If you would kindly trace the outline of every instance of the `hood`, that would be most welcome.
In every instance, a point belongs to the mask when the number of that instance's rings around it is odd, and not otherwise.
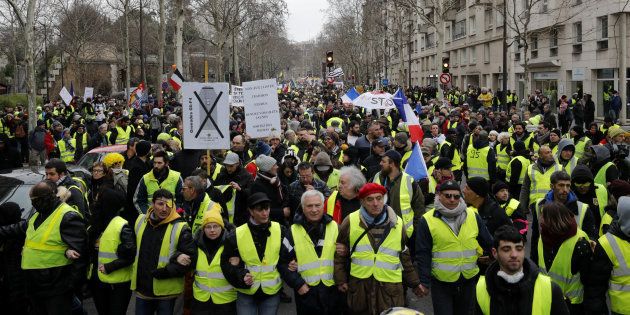
[[[573,170],[571,174],[571,179],[572,183],[575,182],[584,182],[585,180],[590,181],[592,184],[594,180],[594,177],[591,171],[587,166],[583,165],[577,165]]]
[[[150,219],[151,215],[154,210],[151,206],[147,212],[146,220],[148,220],[151,225],[155,227],[165,224],[167,224],[176,220],[181,219],[181,216],[177,213],[176,209],[173,209],[170,214],[167,218],[155,224]]]
[[[606,160],[610,159],[610,151],[605,146],[597,145],[590,146],[593,150],[595,154],[595,163],[599,163]]]
[[[564,204],[567,205],[571,203],[575,202],[578,200],[577,197],[573,191],[570,191],[568,195],[567,200]],[[550,190],[545,196],[545,201],[552,202],[554,201],[554,197],[553,190]]]
[[[567,139],[565,138],[560,140],[557,146],[556,158],[558,158],[559,160],[562,151],[566,148],[571,147],[573,148],[573,152],[575,152],[575,146],[572,139]]]
[[[626,236],[630,236],[630,196],[624,196],[619,198],[617,207],[618,221],[621,230]]]

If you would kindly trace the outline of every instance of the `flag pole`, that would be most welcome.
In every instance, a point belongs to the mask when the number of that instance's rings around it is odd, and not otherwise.
[[[210,173],[211,169],[210,164],[211,158],[210,151],[208,148],[206,151],[207,157],[206,168],[207,174],[209,179],[211,179],[211,175]],[[208,83],[208,62],[209,61],[205,60],[204,65],[204,71],[205,69],[204,78],[204,82],[207,83]]]

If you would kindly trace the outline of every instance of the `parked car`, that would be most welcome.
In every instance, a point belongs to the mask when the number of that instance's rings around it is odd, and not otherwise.
[[[43,180],[45,176],[43,173],[35,172],[28,168],[24,168],[20,169],[16,169],[0,174],[0,204],[3,204],[7,202],[14,202],[18,204],[22,210],[22,218],[27,220],[34,211],[29,197],[29,192],[33,186]]]
[[[109,153],[115,152],[123,154],[126,152],[127,146],[124,144],[113,145],[100,147],[92,149],[88,153],[84,154],[78,162],[74,165],[69,165],[68,167],[70,171],[76,176],[90,177],[91,175],[90,169],[94,162],[102,161],[105,155]]]

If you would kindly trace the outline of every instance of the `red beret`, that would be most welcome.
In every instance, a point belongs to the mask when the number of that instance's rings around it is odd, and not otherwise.
[[[358,197],[361,199],[375,193],[379,193],[385,195],[387,192],[386,188],[379,184],[373,183],[367,183],[360,189],[358,193]]]

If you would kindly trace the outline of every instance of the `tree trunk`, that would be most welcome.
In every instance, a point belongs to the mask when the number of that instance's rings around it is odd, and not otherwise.
[[[174,39],[175,43],[175,63],[177,67],[185,78],[185,72],[183,68],[183,35],[184,13],[183,0],[175,0],[176,22],[176,27]]]
[[[129,96],[131,85],[131,64],[130,59],[129,36],[129,0],[125,0],[124,5],[124,46],[123,51],[124,49],[125,69],[125,100],[129,103]]]
[[[164,0],[158,0],[159,10],[159,26],[158,30],[159,34],[158,45],[158,61],[156,85],[156,93],[158,101],[158,104],[162,104],[162,79],[163,72],[164,66],[165,42],[166,38],[165,23]]]
[[[232,47],[234,75],[234,84],[236,85],[240,85],[240,78],[239,63],[239,59],[237,45],[238,41],[237,40],[238,33],[237,29],[235,29],[232,34]]]
[[[29,130],[35,129],[37,120],[36,109],[36,95],[37,89],[35,75],[36,77],[36,71],[34,59],[35,55],[34,49],[35,43],[34,28],[36,4],[37,0],[29,0],[27,10],[26,22],[24,28],[26,59],[28,76],[27,85],[29,90],[28,97],[28,110],[30,114],[29,117]]]
[[[144,39],[143,16],[143,0],[140,0],[140,6],[139,29],[139,34],[140,53],[141,73],[141,79],[145,86],[148,86],[146,79],[145,57],[144,44]]]

